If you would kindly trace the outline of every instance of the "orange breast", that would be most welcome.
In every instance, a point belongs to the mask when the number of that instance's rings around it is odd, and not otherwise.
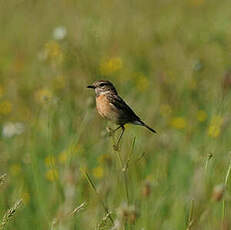
[[[104,118],[110,120],[114,122],[117,122],[119,115],[118,111],[117,111],[116,107],[111,104],[110,103],[106,96],[107,95],[99,95],[96,99],[96,107],[99,114]]]

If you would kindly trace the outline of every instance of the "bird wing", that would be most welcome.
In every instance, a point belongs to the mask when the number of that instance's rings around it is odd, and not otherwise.
[[[120,119],[122,123],[126,123],[130,122],[132,123],[136,121],[141,121],[140,119],[135,113],[126,103],[119,95],[112,95],[108,94],[107,96],[109,101],[113,105],[119,110],[121,115],[120,114]]]

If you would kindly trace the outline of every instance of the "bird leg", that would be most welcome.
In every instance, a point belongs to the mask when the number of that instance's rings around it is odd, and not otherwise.
[[[113,130],[112,128],[108,127],[107,126],[107,130],[109,134],[109,136],[114,136],[114,134],[117,130],[121,128],[121,126],[118,126],[117,128]]]
[[[117,129],[112,130],[113,133],[119,129],[123,127],[123,125],[122,127],[121,125],[116,128]]]
[[[113,146],[115,151],[117,151],[119,148],[119,144],[122,137],[124,133],[125,129],[126,128],[122,125],[118,127],[114,130],[114,132],[120,128],[122,128],[122,131],[120,135],[116,144],[116,145]]]

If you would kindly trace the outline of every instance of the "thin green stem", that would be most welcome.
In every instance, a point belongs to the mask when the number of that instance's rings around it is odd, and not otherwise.
[[[128,176],[127,173],[129,165],[130,159],[130,157],[134,149],[135,143],[136,138],[134,136],[133,142],[132,140],[131,150],[129,151],[127,159],[125,163],[123,163],[123,161],[119,152],[114,147],[114,150],[118,159],[120,167],[120,169],[123,175],[124,185],[124,186],[126,197],[127,202],[128,206],[130,202],[129,195],[128,180]],[[125,221],[124,229],[127,230],[129,227],[128,223],[126,222]],[[113,147],[114,145],[114,136],[112,136],[113,140]],[[130,229],[134,228],[131,226],[130,226],[131,227]]]
[[[130,202],[129,198],[128,183],[127,172],[129,165],[130,160],[130,156],[133,152],[135,144],[136,137],[135,139],[135,136],[132,142],[131,149],[132,150],[128,153],[128,157],[126,163],[124,167],[122,167],[122,171],[124,176],[124,182],[126,195],[128,206],[129,204],[129,200]]]
[[[118,151],[115,151],[120,165],[121,171],[123,168],[123,162],[121,157]]]
[[[194,205],[194,201],[192,198],[191,202],[190,211],[188,221],[186,230],[190,230],[192,227],[194,221],[193,220]]]
[[[231,161],[230,159],[229,165],[225,179],[225,187],[227,185],[229,176],[230,175],[231,167]]]
[[[120,168],[120,169],[123,174],[124,185],[126,196],[127,202],[129,205],[129,195],[127,181],[127,171],[126,166],[125,168],[121,157],[119,152],[117,151],[115,151],[118,159],[119,160]]]
[[[230,158],[229,165],[225,178],[225,182],[224,183],[226,189],[226,187],[228,182],[229,174],[230,176],[231,166],[231,160]],[[225,214],[225,207],[226,209],[225,204],[225,199],[223,199],[222,210],[222,219],[224,222]]]
[[[96,194],[100,202],[109,218],[112,224],[114,224],[114,222],[110,212],[109,211],[108,207],[107,207],[102,198],[97,191],[96,187],[93,181],[90,177],[86,171],[82,170],[81,171],[82,173],[86,179],[93,190]]]
[[[207,156],[205,164],[205,174],[207,174],[207,171],[209,162],[213,156],[212,153],[209,153]]]
[[[123,171],[124,179],[125,193],[126,191],[126,197],[128,205],[129,205],[129,198],[128,185],[127,175],[126,171]]]

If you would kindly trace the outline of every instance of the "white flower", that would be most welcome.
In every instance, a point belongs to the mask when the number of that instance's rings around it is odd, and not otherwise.
[[[25,128],[23,123],[17,122],[15,123],[9,122],[3,125],[2,134],[3,136],[8,138],[13,137],[13,136],[22,134],[24,132]]]
[[[60,27],[56,27],[53,32],[53,36],[55,40],[61,40],[65,38],[67,33],[66,28],[63,26],[58,26]]]

